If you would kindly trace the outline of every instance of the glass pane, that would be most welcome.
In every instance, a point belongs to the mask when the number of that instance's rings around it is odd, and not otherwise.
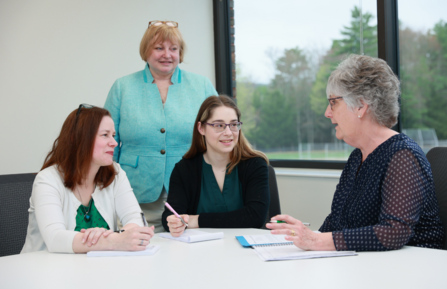
[[[342,141],[336,140],[334,125],[323,115],[328,105],[326,94],[326,83],[331,72],[349,53],[364,54],[377,57],[377,5],[375,0],[351,1],[309,1],[283,0],[275,2],[264,0],[257,0],[255,6],[251,0],[235,0],[234,4],[235,16],[235,30],[237,98],[238,105],[242,112],[243,130],[250,142],[258,149],[266,153],[270,159],[303,159],[346,160],[353,149]]]
[[[401,112],[403,132],[416,141],[426,153],[431,147],[442,146],[447,146],[447,51],[447,1],[440,1],[428,0],[426,1],[399,1],[399,13],[400,27],[399,31],[400,53],[400,66],[402,98]]]

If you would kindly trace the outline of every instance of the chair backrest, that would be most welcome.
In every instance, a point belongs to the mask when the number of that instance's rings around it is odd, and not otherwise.
[[[447,147],[435,147],[428,152],[426,156],[431,166],[434,180],[436,196],[437,198],[440,211],[440,217],[444,227],[446,234],[447,234]],[[447,249],[447,235],[446,236],[444,249]]]
[[[263,229],[266,229],[265,225],[266,225],[266,223],[270,221],[271,217],[272,217],[276,215],[281,214],[280,203],[278,188],[276,179],[276,175],[274,169],[271,165],[268,166],[269,172],[269,181],[270,199],[270,203],[268,212],[265,224],[264,223]]]
[[[31,195],[32,187],[36,174],[16,174],[14,175],[0,175],[0,204],[2,207],[0,210],[0,218],[1,222],[0,227],[0,257],[16,254],[19,254],[24,244],[26,236],[28,223],[28,217],[29,199]]]

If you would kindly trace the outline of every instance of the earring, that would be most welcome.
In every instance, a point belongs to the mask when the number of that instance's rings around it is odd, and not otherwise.
[[[361,115],[358,115],[358,118],[361,118]]]

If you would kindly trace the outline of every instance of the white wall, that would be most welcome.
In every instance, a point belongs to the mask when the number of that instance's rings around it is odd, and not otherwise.
[[[114,0],[0,0],[0,174],[38,172],[67,115],[81,103],[87,103],[102,106],[115,79],[145,68],[139,54],[139,44],[150,20],[173,20],[179,22],[179,28],[185,39],[187,47],[184,63],[179,66],[186,70],[205,75],[215,84],[213,21],[213,9],[211,0],[130,0],[126,1]]]
[[[313,230],[318,230],[329,213],[330,213],[333,196],[341,174],[341,170],[323,170],[301,169],[289,169],[275,168],[280,199],[281,211],[283,214],[287,214],[303,222],[307,222],[311,224],[310,228]]]

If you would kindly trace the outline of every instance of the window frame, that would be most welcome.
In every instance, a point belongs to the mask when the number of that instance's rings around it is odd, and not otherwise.
[[[231,31],[230,10],[233,0],[213,0],[214,26],[215,59],[216,89],[219,93],[223,93],[233,97],[232,69],[231,68]],[[400,80],[399,43],[398,8],[397,0],[377,0],[377,25],[378,47],[378,57],[386,61]],[[307,160],[287,160],[273,159],[269,161],[273,167],[290,168],[325,169],[335,169],[342,170],[347,162],[345,161]],[[399,112],[398,123],[392,128],[400,133],[402,132],[401,116]],[[399,105],[401,104],[399,97]]]

